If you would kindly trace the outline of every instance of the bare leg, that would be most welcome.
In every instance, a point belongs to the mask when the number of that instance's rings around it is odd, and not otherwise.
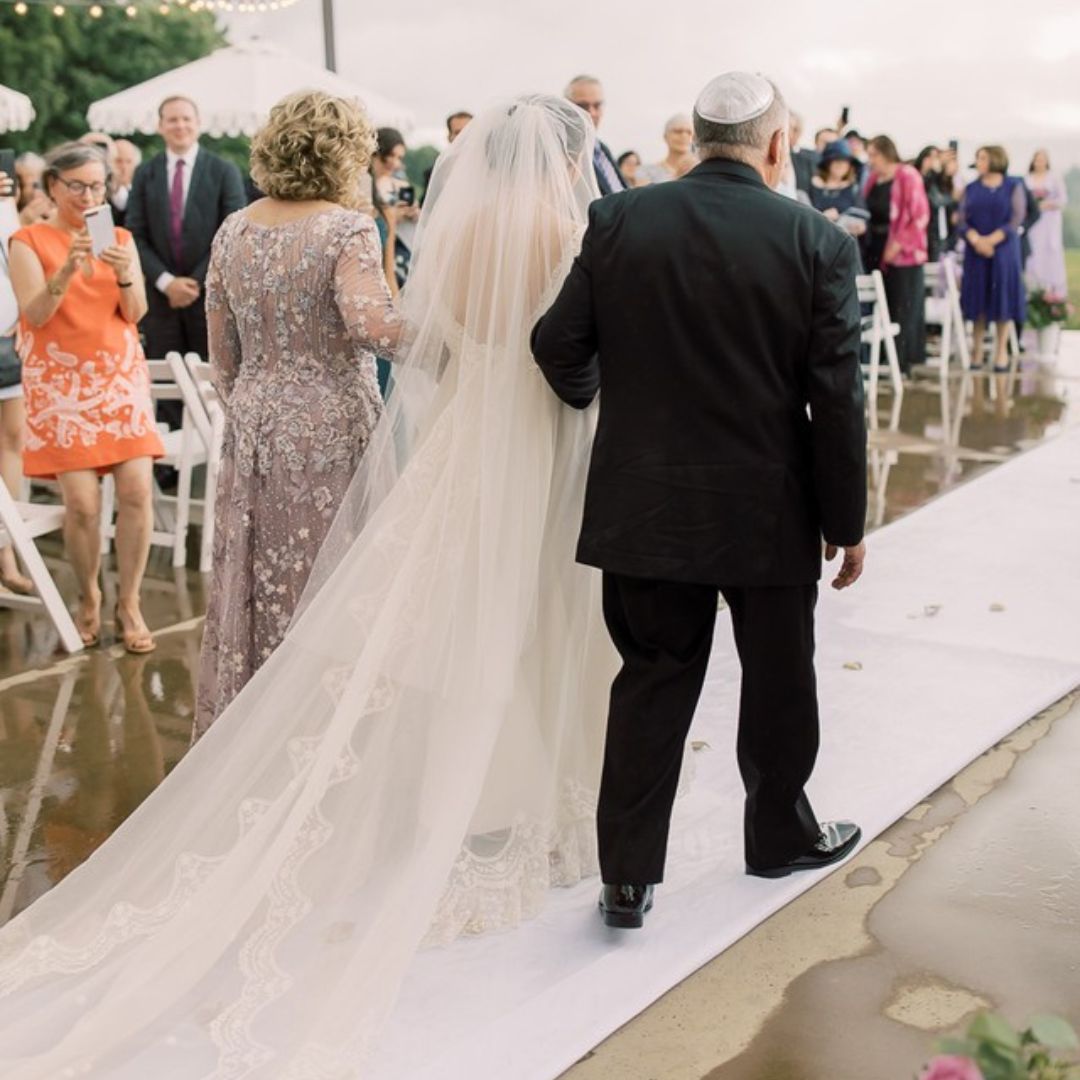
[[[1011,320],[1005,320],[995,323],[996,337],[994,363],[995,370],[1001,371],[1007,368],[1009,363],[1008,348],[1010,333],[1012,326]]]
[[[19,397],[0,402],[0,476],[14,499],[20,499],[23,476],[21,459],[25,413],[23,399]],[[20,571],[13,547],[9,546],[0,550],[0,582],[12,591],[21,594],[30,594],[33,590],[33,582]]]
[[[986,328],[987,324],[985,319],[980,318],[974,321],[971,363],[972,368],[982,368],[984,361],[984,355]]]
[[[85,644],[96,644],[100,636],[102,595],[99,582],[101,547],[100,527],[101,501],[100,485],[96,472],[89,470],[77,470],[58,475],[65,508],[64,537],[68,557],[77,579],[80,597],[76,625]]]
[[[146,652],[153,648],[153,640],[141,614],[140,590],[148,559],[153,520],[152,495],[152,461],[148,456],[117,464],[114,471],[118,507],[116,533],[116,548],[119,580],[117,614],[120,632],[129,651]]]

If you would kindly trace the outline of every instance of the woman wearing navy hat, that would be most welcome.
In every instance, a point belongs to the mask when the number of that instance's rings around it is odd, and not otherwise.
[[[845,140],[838,139],[827,144],[820,157],[816,174],[811,181],[810,198],[812,206],[858,239],[866,232],[867,209],[858,185],[858,162]]]

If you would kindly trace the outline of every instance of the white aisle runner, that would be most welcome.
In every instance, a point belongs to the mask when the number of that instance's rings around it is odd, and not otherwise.
[[[1075,430],[998,468],[870,537],[866,577],[844,595],[823,588],[818,621],[818,666],[823,725],[822,754],[809,792],[819,816],[856,818],[871,839],[1016,727],[1080,684],[1080,430]],[[727,617],[721,617],[711,671],[692,737],[711,745],[698,755],[693,789],[677,806],[666,882],[643,932],[608,931],[595,912],[597,882],[555,892],[543,917],[513,932],[472,939],[420,955],[406,983],[380,1058],[369,1076],[386,1080],[551,1080],[630,1018],[820,879],[820,873],[771,882],[745,876],[741,856],[741,787],[735,765],[734,740],[738,674]]]

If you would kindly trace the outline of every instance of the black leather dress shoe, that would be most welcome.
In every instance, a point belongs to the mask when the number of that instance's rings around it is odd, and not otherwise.
[[[603,884],[599,906],[605,925],[615,928],[625,929],[642,928],[644,921],[644,916],[652,909],[654,888],[653,884],[641,885],[615,885]]]
[[[779,866],[760,868],[751,867],[748,863],[746,870],[749,875],[773,879],[785,877],[796,871],[819,869],[841,861],[853,851],[861,838],[861,829],[854,822],[846,821],[820,823],[820,834],[814,846],[807,852]]]

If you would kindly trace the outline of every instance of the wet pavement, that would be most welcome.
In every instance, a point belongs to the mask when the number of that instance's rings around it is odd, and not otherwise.
[[[1039,877],[1022,843],[994,845],[994,824],[1025,811],[1011,793],[1015,781],[996,778],[974,810],[953,784],[863,853],[849,873],[835,875],[761,927],[665,998],[567,1075],[574,1080],[695,1080],[705,1076],[747,1080],[857,1080],[912,1076],[931,1040],[927,1029],[950,1026],[983,999],[1028,1012],[1052,1007],[1080,1013],[1079,947],[1053,948],[1062,932],[1074,934],[1079,889],[1076,878]],[[106,625],[103,647],[70,658],[58,651],[57,636],[45,616],[0,608],[0,924],[30,903],[91,854],[177,763],[189,745],[206,580],[193,570],[172,570],[170,550],[154,549],[143,605],[160,647],[147,658],[126,657]],[[897,411],[892,394],[882,391],[871,440],[870,525],[884,525],[1069,426],[1080,424],[1080,334],[1072,334],[1054,367],[1027,360],[1014,385],[994,375],[953,376],[942,386],[935,372],[921,372],[904,393]],[[984,871],[971,851],[987,850],[1000,887],[972,913],[964,907],[964,882]],[[1060,778],[1061,807],[1045,807],[1039,822],[1064,834],[1077,815],[1075,779]],[[1074,707],[1045,740],[1061,743],[1060,754],[1080,752],[1080,708]],[[946,832],[977,831],[985,832],[966,856],[936,856],[935,841]],[[74,602],[73,582],[57,541],[46,539],[41,547],[65,597]],[[1056,752],[1032,750],[1030,772],[1051,784]],[[116,576],[107,570],[104,612],[112,611]],[[1018,760],[1026,737],[1022,729],[1003,752]],[[197,564],[198,529],[190,538],[191,564]],[[876,1063],[868,1069],[859,1064],[864,1052]]]

